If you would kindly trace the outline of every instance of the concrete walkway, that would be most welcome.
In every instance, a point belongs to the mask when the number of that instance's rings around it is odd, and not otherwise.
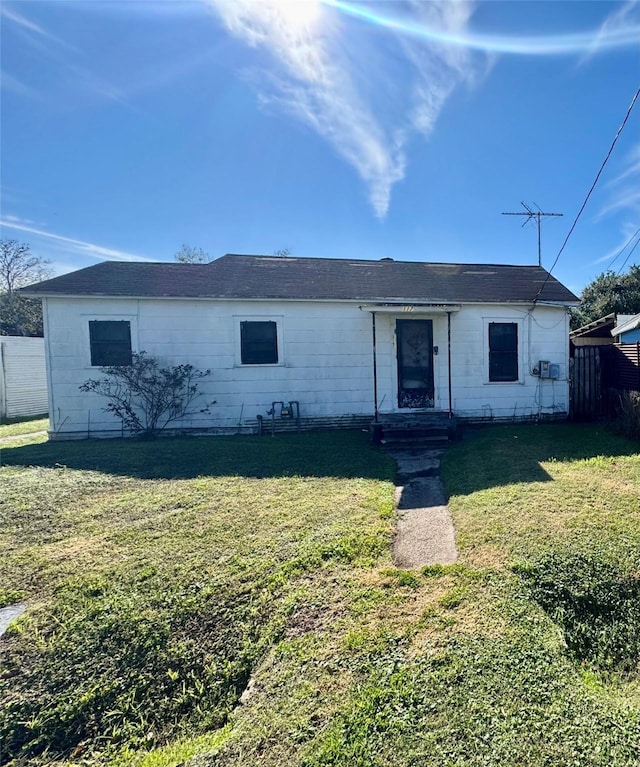
[[[20,616],[26,609],[26,604],[19,603],[2,608],[0,608],[0,637],[3,635],[12,621]]]
[[[8,444],[15,441],[24,439],[29,438],[33,438],[47,435],[47,430],[40,430],[42,431],[31,432],[22,434],[18,434],[10,436],[0,438],[0,444]]]
[[[458,560],[453,523],[445,498],[443,487],[439,475],[441,450],[425,449],[396,449],[386,451],[398,464],[398,484],[396,488],[396,501],[398,516],[393,551],[394,562],[398,567],[414,569],[434,564],[452,564]]]

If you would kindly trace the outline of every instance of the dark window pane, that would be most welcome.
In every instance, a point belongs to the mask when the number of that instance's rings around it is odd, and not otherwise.
[[[277,336],[277,326],[275,321],[242,321],[241,326],[241,364],[274,364],[278,362]]]
[[[128,365],[132,363],[130,321],[89,321],[91,357],[91,366],[122,366]]]
[[[517,323],[489,323],[489,380],[498,382],[503,381],[518,381],[518,354]]]

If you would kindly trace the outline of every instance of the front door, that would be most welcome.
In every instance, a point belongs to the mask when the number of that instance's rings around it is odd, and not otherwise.
[[[432,320],[396,320],[398,380],[398,408],[423,408],[434,407],[433,339],[433,327]]]

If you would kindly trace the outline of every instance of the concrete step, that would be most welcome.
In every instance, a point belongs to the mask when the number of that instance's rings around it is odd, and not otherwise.
[[[450,440],[448,435],[432,435],[434,436],[409,437],[405,436],[389,437],[385,436],[380,440],[379,444],[390,447],[419,448],[424,448],[426,449],[438,446],[446,446]]]
[[[440,445],[444,445],[456,437],[456,422],[445,414],[396,415],[389,415],[381,417],[378,422],[371,424],[370,429],[371,438],[374,443],[385,445],[412,445],[424,447]]]
[[[418,439],[423,437],[428,439],[440,436],[448,437],[448,429],[445,427],[436,426],[428,428],[423,427],[407,429],[401,428],[395,428],[383,429],[383,437],[387,439],[393,439],[397,438],[404,439]]]

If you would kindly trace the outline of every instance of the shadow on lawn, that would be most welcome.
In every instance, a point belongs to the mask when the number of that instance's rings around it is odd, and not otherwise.
[[[466,438],[446,453],[442,463],[442,476],[447,495],[466,495],[477,491],[511,484],[554,481],[542,464],[551,461],[568,462],[598,457],[630,456],[640,453],[640,444],[615,435],[602,424],[545,424],[543,425],[494,426],[467,430]]]
[[[278,435],[274,437],[256,437],[252,436],[163,438],[152,441],[128,439],[90,440],[63,442],[50,442],[2,450],[2,464],[16,466],[65,467],[147,479],[186,479],[201,476],[238,476],[258,478],[292,476],[359,478],[393,480],[395,469],[390,459],[369,445],[367,433],[358,431],[331,431],[324,432]]]

